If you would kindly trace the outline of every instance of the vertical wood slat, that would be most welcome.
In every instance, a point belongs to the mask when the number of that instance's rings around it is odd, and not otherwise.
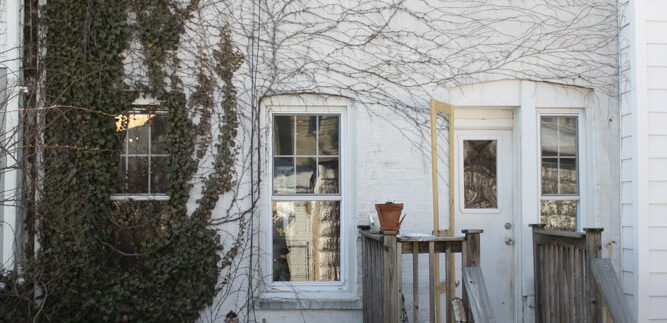
[[[418,292],[418,265],[419,247],[417,243],[412,243],[413,251],[413,322],[418,322],[418,311],[419,307]]]
[[[430,241],[428,245],[429,249],[429,322],[434,323],[436,319],[435,314],[435,300],[436,286],[437,282],[435,282],[435,246],[433,241]]]
[[[451,256],[451,245],[448,245],[446,252],[446,266],[445,264],[446,272],[446,296],[445,294],[446,300],[446,322],[455,322],[454,317],[452,306],[452,299],[455,292],[452,287],[455,284],[451,284],[454,280],[453,274],[451,270],[449,270],[450,266]]]

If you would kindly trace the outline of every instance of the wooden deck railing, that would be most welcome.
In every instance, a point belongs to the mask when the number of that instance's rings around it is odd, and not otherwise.
[[[480,322],[486,322],[485,318],[494,318],[489,304],[489,299],[479,265],[480,265],[480,238],[481,230],[463,230],[465,237],[433,237],[419,238],[397,237],[396,232],[385,232],[380,234],[361,231],[363,242],[363,314],[364,322],[401,322],[403,305],[401,296],[402,290],[401,271],[402,265],[401,254],[412,254],[413,264],[413,322],[419,322],[418,312],[419,294],[418,285],[419,253],[429,253],[429,322],[437,322],[435,299],[441,285],[445,288],[447,317],[453,318],[450,300],[456,295],[451,284],[441,284],[435,281],[436,254],[444,254],[446,261],[445,269],[449,266],[450,255],[454,253],[462,253],[462,260],[464,287],[463,298],[470,323],[475,318]],[[446,274],[446,281],[453,281],[454,277],[450,277],[449,270],[445,270]]]
[[[554,230],[545,230],[543,224],[532,224],[533,240],[535,303],[535,322],[589,322],[594,323],[603,322],[603,308],[606,303],[615,322],[634,322],[631,310],[623,296],[618,279],[609,260],[601,258],[601,228],[591,228],[583,229],[586,233]]]

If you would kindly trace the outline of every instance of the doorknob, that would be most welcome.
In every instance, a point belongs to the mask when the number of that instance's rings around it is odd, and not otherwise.
[[[513,245],[514,242],[512,238],[507,237],[506,239],[505,237],[505,241],[504,241],[506,245]]]

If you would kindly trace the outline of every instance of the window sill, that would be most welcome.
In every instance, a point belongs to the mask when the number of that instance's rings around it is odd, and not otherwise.
[[[288,298],[268,297],[260,296],[255,303],[255,307],[260,310],[293,310],[297,309],[308,310],[361,310],[363,306],[362,300],[358,298],[354,299],[310,299]]]

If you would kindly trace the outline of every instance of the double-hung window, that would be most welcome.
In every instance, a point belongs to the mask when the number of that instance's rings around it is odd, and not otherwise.
[[[578,166],[580,162],[579,143],[579,115],[554,115],[542,114],[540,118],[540,142],[541,164],[541,198],[540,205],[541,223],[546,224],[547,228],[573,231],[577,229],[578,216],[580,205],[580,179]]]
[[[286,113],[278,112],[272,113],[270,118],[271,126],[271,227],[270,246],[272,251],[271,270],[272,282],[341,282],[341,223],[342,207],[341,144],[342,114],[330,112],[319,113],[315,109],[313,113]]]
[[[122,134],[123,138],[120,147],[117,187],[117,193],[111,198],[118,199],[167,199],[168,182],[166,176],[166,168],[169,155],[166,149],[167,127],[167,116],[165,112],[155,109],[149,110],[136,110],[116,117],[116,131]]]

